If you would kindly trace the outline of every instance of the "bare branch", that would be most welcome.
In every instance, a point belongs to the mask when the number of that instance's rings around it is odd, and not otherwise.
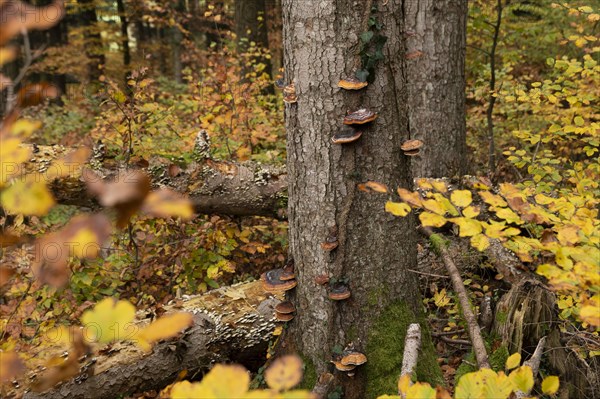
[[[478,323],[469,301],[468,296],[458,269],[455,264],[452,258],[444,248],[440,248],[441,256],[452,282],[454,290],[458,296],[463,316],[467,324],[469,333],[479,368],[490,368],[487,353]],[[419,229],[420,232],[429,238],[434,234],[430,228],[421,226]]]

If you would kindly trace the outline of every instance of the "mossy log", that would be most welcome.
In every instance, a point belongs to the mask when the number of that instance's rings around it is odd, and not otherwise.
[[[600,393],[596,390],[600,383],[600,374],[597,367],[589,366],[574,350],[570,349],[562,343],[555,294],[540,282],[530,279],[526,279],[513,285],[509,291],[502,297],[496,307],[496,313],[493,331],[502,341],[510,353],[520,352],[525,360],[534,353],[538,342],[546,336],[546,349],[542,360],[550,374],[561,376],[561,398],[579,398],[584,399],[600,398]]]
[[[171,188],[190,197],[198,214],[225,214],[235,216],[266,216],[284,218],[287,206],[287,176],[285,168],[253,162],[238,163],[207,158],[191,164],[183,168],[168,160],[160,157],[154,157],[149,160],[132,161],[131,168],[145,170],[151,176],[153,188],[164,187]],[[84,182],[80,175],[81,167],[77,166],[69,170],[72,176],[55,180],[49,183],[57,203],[87,207],[97,206],[93,198],[88,193]],[[73,150],[56,144],[55,146],[38,146],[32,147],[33,158],[25,167],[24,173],[38,172],[42,177],[55,161]],[[93,171],[106,179],[113,177],[122,166],[110,159],[101,161],[93,158],[90,162]]]
[[[8,393],[7,397],[42,398],[83,398],[88,399],[121,397],[127,394],[161,389],[174,381],[183,370],[187,370],[187,378],[191,378],[208,369],[215,363],[232,361],[243,364],[252,369],[257,369],[264,361],[267,346],[275,327],[273,316],[277,299],[265,294],[259,282],[251,282],[215,290],[203,295],[194,296],[165,307],[166,312],[190,312],[194,314],[194,325],[178,337],[156,345],[151,352],[145,353],[129,342],[115,343],[98,354],[91,367],[82,364],[83,373],[43,393],[28,392],[28,387],[43,377],[43,372],[36,370],[18,381],[20,388]],[[63,349],[56,347],[55,354],[59,355]],[[42,355],[51,355],[47,348]],[[149,320],[140,320],[141,326]]]

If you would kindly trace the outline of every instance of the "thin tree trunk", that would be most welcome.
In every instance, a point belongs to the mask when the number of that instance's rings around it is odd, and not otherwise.
[[[94,0],[79,0],[80,9],[79,20],[84,28],[84,35],[87,43],[85,47],[86,55],[89,59],[88,74],[89,81],[94,84],[98,82],[100,77],[102,74],[102,68],[106,61],[103,48],[102,39],[97,27],[97,22],[98,22],[95,3]]]
[[[267,28],[265,0],[235,0],[235,28],[238,44],[238,51],[242,53],[246,52],[250,47],[250,43],[255,43],[256,46],[262,49],[268,49],[269,45]],[[265,68],[264,72],[270,76],[272,73],[272,68],[270,60],[265,57],[256,57],[251,61],[264,64]],[[250,71],[249,65],[243,65],[242,72],[242,78]]]
[[[420,305],[416,276],[406,270],[416,264],[415,232],[411,218],[398,219],[383,211],[386,198],[359,191],[356,184],[367,181],[382,182],[393,188],[410,186],[408,158],[401,153],[400,146],[409,137],[406,81],[404,68],[405,47],[401,39],[404,19],[402,0],[390,0],[375,14],[370,14],[372,2],[356,2],[352,0],[283,0],[285,70],[287,82],[295,82],[298,103],[286,105],[286,126],[288,137],[289,240],[298,278],[295,301],[299,310],[291,330],[299,351],[318,374],[328,370],[336,347],[342,348],[351,343],[369,358],[366,367],[360,366],[352,379],[336,371],[347,398],[365,398],[393,392],[401,364],[403,337],[409,324],[415,321]],[[384,25],[382,32],[388,39],[384,49],[385,58],[375,70],[374,82],[361,92],[348,92],[336,87],[339,78],[352,76],[359,62],[356,57],[361,33],[366,31],[370,15]],[[366,106],[380,115],[355,143],[342,145],[331,144],[331,136],[340,130],[344,114]],[[329,300],[325,288],[315,283],[315,278],[323,274],[347,281],[352,293],[348,300],[337,302]],[[339,247],[330,253],[320,246],[332,234],[337,236]],[[394,370],[382,370],[382,362],[391,365],[390,356],[398,360]]]
[[[438,177],[460,175],[467,173],[466,150],[465,88],[465,61],[467,0],[420,0],[403,2],[405,9],[405,28],[403,33],[407,42],[407,52],[405,61],[408,87],[409,128],[410,139],[419,139],[425,143],[419,155],[411,160],[413,175],[423,177]]]
[[[124,79],[126,83],[130,73],[131,55],[129,41],[129,37],[128,28],[129,24],[123,0],[117,0],[117,8],[121,24],[121,43],[123,54],[123,65],[125,69],[125,74]]]
[[[171,46],[172,52],[173,74],[173,79],[178,83],[183,83],[182,76],[182,62],[181,55],[183,36],[182,32],[178,26],[173,26],[171,29]],[[181,13],[185,11],[185,4],[183,1],[179,0],[175,8],[177,13]]]

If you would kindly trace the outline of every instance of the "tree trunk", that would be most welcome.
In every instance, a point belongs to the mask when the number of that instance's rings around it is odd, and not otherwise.
[[[418,139],[424,142],[420,155],[412,159],[411,167],[414,177],[437,177],[461,175],[466,173],[465,70],[467,0],[420,0],[418,1],[405,1],[404,33],[407,43],[405,64],[408,88],[409,135],[411,139]]]
[[[299,102],[286,106],[289,207],[288,211],[290,250],[297,268],[298,282],[295,298],[299,312],[291,326],[297,348],[318,375],[328,369],[335,349],[351,344],[367,355],[368,364],[359,367],[355,377],[351,378],[336,372],[348,398],[364,398],[397,391],[396,383],[401,367],[403,341],[409,323],[417,322],[420,306],[416,276],[406,270],[416,264],[416,238],[412,219],[394,217],[384,211],[386,197],[358,191],[357,183],[372,181],[386,183],[390,188],[411,187],[408,159],[399,148],[408,137],[409,110],[406,106],[408,93],[404,67],[405,45],[402,39],[404,13],[402,0],[391,0],[371,15],[371,1],[359,2],[352,0],[283,0],[285,66],[287,82],[294,82]],[[388,38],[383,50],[384,58],[375,69],[374,82],[360,92],[345,91],[337,87],[339,78],[351,76],[359,64],[357,53],[361,33],[366,31],[370,15],[383,24],[382,34]],[[379,118],[366,128],[361,138],[354,143],[339,145],[330,143],[332,135],[340,130],[345,112],[367,107],[379,114]],[[347,281],[352,293],[351,299],[338,302],[329,300],[325,289],[315,283],[315,277],[324,274]],[[338,237],[338,248],[329,253],[320,248],[330,233]],[[435,371],[435,360],[424,355],[418,366]],[[433,380],[417,373],[420,379]],[[426,352],[430,343],[424,342]]]
[[[183,82],[182,77],[182,69],[183,69],[181,56],[182,54],[182,43],[184,38],[179,26],[174,26],[170,28],[171,34],[171,45],[173,69],[173,78],[176,82],[181,84]],[[185,12],[185,2],[179,0],[175,6],[175,10],[178,16]]]
[[[268,33],[267,29],[265,0],[235,0],[235,30],[238,42],[238,51],[242,53],[246,52],[250,47],[250,43],[254,42],[256,46],[262,49],[269,49]],[[265,64],[265,68],[264,72],[271,76],[272,72],[272,68],[270,60],[264,57],[253,58],[253,62]],[[243,77],[247,74],[250,69],[247,65],[243,65],[242,71]]]
[[[90,82],[94,84],[98,82],[100,77],[102,74],[102,68],[106,62],[103,47],[101,36],[97,26],[97,19],[96,6],[94,0],[79,0],[80,9],[79,16],[79,20],[84,29],[84,35],[87,43],[85,47],[87,56],[89,60],[88,73],[88,78]]]
[[[128,29],[129,23],[123,0],[117,0],[117,8],[121,24],[121,42],[123,54],[123,64],[125,71],[124,79],[125,87],[128,87],[127,82],[128,78],[130,74],[131,54],[129,42],[129,36]]]

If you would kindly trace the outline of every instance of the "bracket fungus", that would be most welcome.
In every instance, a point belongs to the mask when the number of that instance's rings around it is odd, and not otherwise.
[[[340,283],[337,283],[329,287],[328,292],[328,298],[332,300],[339,301],[347,299],[351,296],[351,292],[349,288],[344,284]]]
[[[288,301],[283,301],[275,306],[275,317],[277,321],[287,322],[293,319],[296,309],[292,302]]]
[[[354,142],[360,138],[362,134],[362,131],[354,128],[348,125],[344,125],[331,139],[332,143],[337,144],[342,144]]]
[[[322,286],[328,284],[330,280],[329,276],[326,274],[320,274],[314,278],[315,283]]]
[[[321,248],[326,251],[331,251],[338,247],[339,243],[338,242],[337,236],[331,235],[329,235],[325,241],[321,243]]]
[[[339,87],[346,90],[359,90],[369,85],[366,81],[362,81],[354,77],[349,77],[351,78],[347,78],[341,79],[338,83],[338,87]]]
[[[264,290],[271,293],[279,293],[287,291],[292,289],[297,286],[297,280],[295,279],[295,275],[291,274],[283,269],[273,269],[262,274],[261,277],[262,285]]]
[[[373,121],[378,118],[378,114],[366,108],[362,108],[345,116],[343,123],[347,125],[362,125]]]
[[[348,376],[353,376],[354,374],[355,368],[366,363],[368,358],[362,353],[351,349],[343,351],[341,355],[336,358],[336,359],[331,361],[335,366],[338,371],[347,372]]]
[[[283,88],[283,95],[284,95],[283,99],[285,103],[292,104],[297,102],[297,98],[296,91],[294,83],[292,83]]]
[[[423,145],[423,141],[416,139],[412,139],[407,141],[406,141],[401,145],[401,149],[404,153],[405,155],[410,156],[415,156],[419,154],[421,149]]]

